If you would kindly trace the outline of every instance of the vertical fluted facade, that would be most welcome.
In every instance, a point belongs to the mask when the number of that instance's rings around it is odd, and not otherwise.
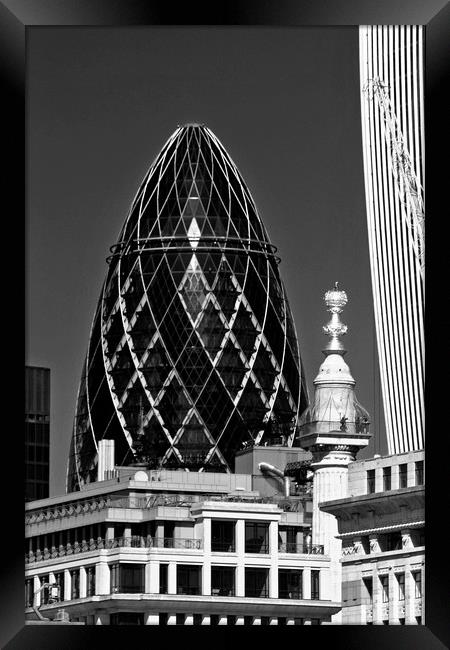
[[[378,355],[389,453],[399,453],[424,448],[424,294],[423,271],[414,232],[411,204],[407,178],[413,178],[415,187],[424,187],[423,31],[422,26],[361,26],[359,30],[362,131],[367,219]],[[409,166],[402,176],[393,157],[395,138],[386,125],[386,117],[375,95],[365,91],[372,80],[378,80],[386,90],[386,96],[391,110],[390,119],[394,116],[397,136],[401,133],[403,152],[407,152]]]
[[[204,125],[192,124],[178,128],[165,144],[139,188],[117,242],[111,249],[109,267],[94,319],[79,391],[68,469],[68,487],[71,491],[96,478],[99,440],[115,440],[116,465],[127,465],[144,461],[148,466],[200,471],[233,471],[235,453],[245,444],[261,443],[283,430],[292,444],[298,417],[307,406],[307,395],[293,319],[278,269],[278,260],[245,182],[217,137]]]

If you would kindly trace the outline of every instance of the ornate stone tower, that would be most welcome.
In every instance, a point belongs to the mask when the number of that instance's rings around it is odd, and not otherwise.
[[[344,359],[346,351],[340,338],[347,330],[347,326],[341,322],[340,315],[348,300],[345,291],[339,290],[337,281],[334,288],[326,292],[324,298],[327,308],[331,313],[331,319],[323,329],[331,337],[323,352],[325,358],[314,381],[315,389],[314,401],[304,414],[300,424],[300,446],[312,452],[313,488],[313,510],[312,543],[324,545],[324,553],[331,557],[331,593],[323,596],[341,601],[341,541],[335,537],[338,533],[337,521],[333,515],[319,511],[320,502],[348,497],[348,464],[355,460],[357,452],[366,446],[370,438],[368,412],[357,402],[354,390],[355,382]],[[334,623],[339,621],[333,617]]]

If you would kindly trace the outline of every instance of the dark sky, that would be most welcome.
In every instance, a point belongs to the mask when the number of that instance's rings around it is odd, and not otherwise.
[[[321,330],[330,315],[324,310],[323,294],[337,279],[350,298],[342,319],[350,326],[345,342],[359,400],[371,412],[375,439],[363,456],[387,452],[377,372],[364,192],[359,99],[358,27],[280,28],[187,28],[102,28],[32,29],[29,36],[28,63],[28,129],[27,314],[27,363],[51,368],[51,495],[63,492],[76,397],[93,315],[107,268],[105,259],[116,240],[134,193],[156,154],[177,125],[192,121],[207,124],[221,141],[245,178],[273,243],[282,258],[280,269],[292,308],[311,396],[326,337]]]

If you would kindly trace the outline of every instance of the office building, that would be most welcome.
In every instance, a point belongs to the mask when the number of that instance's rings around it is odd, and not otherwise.
[[[361,625],[383,624],[390,625],[416,625],[425,623],[425,519],[424,514],[425,498],[424,455],[423,450],[353,462],[348,466],[348,497],[320,502],[320,510],[337,518],[338,526],[338,538],[342,544],[342,623]]]
[[[359,30],[362,134],[367,220],[378,356],[389,454],[424,449],[424,138],[423,77],[423,26],[361,26]]]
[[[80,385],[67,478],[68,491],[74,491],[97,477],[98,442],[102,439],[114,440],[117,465],[126,465],[140,460],[152,467],[231,473],[236,452],[244,446],[283,438],[293,444],[298,416],[307,406],[307,393],[294,323],[278,268],[278,259],[244,180],[220,142],[208,128],[195,123],[178,128],[165,144],[139,188],[117,242],[111,249],[108,271],[93,322],[85,365]]]
[[[49,455],[50,433],[50,370],[45,368],[26,366],[25,371],[25,495],[25,501],[31,501],[48,497],[49,493]]]
[[[111,466],[114,442],[105,440],[99,442],[99,464],[104,474],[74,493],[26,504],[25,586],[26,620],[68,618],[73,622],[101,625],[299,625],[330,623],[332,615],[340,609],[340,602],[333,601],[329,558],[322,547],[311,542],[312,500],[307,483],[267,473],[264,464],[257,474],[194,472]],[[237,463],[258,467],[260,459],[278,462],[286,452],[289,465],[305,462],[305,451],[275,447],[263,446],[243,450]],[[264,497],[253,487],[256,478],[261,486],[267,480]]]

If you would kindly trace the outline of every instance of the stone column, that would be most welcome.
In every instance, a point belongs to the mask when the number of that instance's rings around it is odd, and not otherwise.
[[[152,559],[145,565],[145,593],[159,593],[159,562]]]
[[[202,594],[210,596],[211,594],[211,517],[206,517],[203,521],[203,551],[202,584]]]
[[[82,566],[80,567],[79,590],[80,594],[80,598],[82,598],[86,597],[87,588],[86,579],[86,569]]]
[[[227,616],[225,615],[220,615],[219,618],[218,625],[226,625],[228,624],[227,620]]]
[[[397,464],[398,465],[393,465],[391,468],[391,490],[395,490],[399,489],[399,465]]]
[[[259,617],[255,617],[254,616],[252,625],[261,625],[261,618]]]
[[[303,620],[303,624],[306,625],[311,625],[311,620],[310,618],[306,618]]]
[[[147,625],[159,625],[159,614],[156,613],[152,611],[148,611],[144,613],[144,624]]]
[[[71,575],[69,570],[65,568],[64,573],[64,600],[67,601],[71,600]],[[100,592],[96,591],[96,593],[102,593],[104,592]]]
[[[409,564],[405,566],[405,624],[416,624],[415,611],[415,591],[414,580],[410,568]]]
[[[241,519],[238,519],[236,525],[236,549],[237,557],[236,580],[236,596],[245,597],[245,520]]]
[[[193,615],[191,614],[186,614],[185,619],[184,625],[192,625],[194,624],[193,619]]]
[[[210,625],[210,616],[208,615],[203,615],[202,618],[201,625]]]
[[[290,617],[288,617],[286,621],[286,625],[295,625],[295,619]]]
[[[33,579],[33,601],[36,606],[39,607],[41,603],[41,592],[37,591],[40,589],[41,584],[40,580],[38,576],[34,576]]]
[[[169,562],[168,567],[168,594],[177,594],[177,567],[175,562]]]
[[[176,625],[176,614],[169,614],[167,622],[167,625]]]
[[[110,575],[110,570],[108,565],[106,561],[96,563],[96,595],[111,594]]]
[[[382,608],[382,591],[375,564],[373,568],[372,579],[373,601],[372,609],[373,611],[373,624],[382,624],[382,614],[381,616]]]
[[[303,599],[311,599],[311,568],[309,567],[304,567],[303,572]]]
[[[269,548],[271,563],[270,561],[269,578],[269,598],[278,598],[278,525],[278,521],[271,521],[269,525],[269,542],[270,544]]]
[[[270,617],[269,624],[270,625],[278,625],[278,618],[276,617]]]
[[[236,618],[235,625],[244,625],[244,617],[242,616],[237,616]]]
[[[389,573],[389,625],[393,625],[398,624],[398,588],[396,576],[394,574],[392,570]]]
[[[383,468],[381,467],[375,467],[375,492],[382,492],[383,490]]]

